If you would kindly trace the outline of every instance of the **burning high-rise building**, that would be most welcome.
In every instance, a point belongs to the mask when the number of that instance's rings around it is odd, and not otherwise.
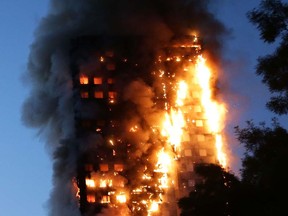
[[[43,21],[39,37],[32,47],[29,68],[35,84],[34,88],[36,93],[26,102],[25,121],[35,126],[42,126],[52,147],[54,158],[54,187],[51,197],[51,216],[85,215],[154,215],[171,216],[178,215],[177,202],[179,198],[188,195],[198,180],[193,168],[198,162],[218,163],[226,167],[226,157],[223,152],[222,133],[224,106],[214,100],[215,76],[207,64],[202,51],[202,44],[196,35],[190,33],[192,29],[198,29],[202,36],[207,49],[211,48],[211,57],[215,59],[219,43],[217,36],[205,35],[212,32],[222,34],[222,27],[206,9],[206,1],[152,1],[118,2],[111,0],[110,5],[103,1],[93,1],[64,5],[53,1],[55,9],[47,19]],[[65,23],[63,29],[59,28],[61,20]],[[182,15],[175,12],[175,8],[182,11]],[[42,33],[44,28],[48,33]]]
[[[224,108],[211,100],[210,73],[201,54],[201,45],[196,36],[185,36],[174,38],[156,53],[152,53],[142,61],[143,54],[135,52],[134,47],[140,46],[143,41],[141,37],[115,37],[107,36],[82,37],[73,41],[71,56],[74,90],[74,99],[76,131],[76,139],[83,148],[79,153],[77,175],[75,179],[75,186],[78,190],[81,213],[91,212],[99,213],[103,207],[114,208],[125,207],[128,215],[177,215],[177,200],[186,195],[193,189],[197,177],[193,171],[194,164],[200,162],[225,164],[225,158],[216,154],[222,154],[220,135],[219,122]]]

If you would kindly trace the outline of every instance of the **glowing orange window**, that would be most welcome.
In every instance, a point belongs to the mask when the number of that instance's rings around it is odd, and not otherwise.
[[[199,155],[203,157],[207,156],[207,152],[206,149],[200,149],[199,151]]]
[[[101,200],[101,203],[110,203],[110,196],[106,195],[104,195]]]
[[[114,164],[114,170],[119,172],[123,171],[124,168],[123,164]]]
[[[205,136],[201,134],[198,134],[197,137],[197,141],[202,142],[206,141],[205,140]]]
[[[100,171],[106,172],[104,171],[109,171],[109,167],[108,164],[100,164]]]
[[[81,94],[81,98],[89,98],[89,93],[86,91],[82,91]]]
[[[94,93],[94,97],[99,99],[104,97],[104,95],[102,91],[95,91]]]
[[[92,179],[85,179],[86,186],[89,188],[94,188],[95,186],[95,181]]]
[[[111,104],[115,103],[117,95],[117,93],[115,92],[108,92],[108,97],[110,105]]]
[[[116,195],[116,198],[117,202],[122,203],[126,203],[126,195],[124,193],[120,193],[122,194]]]
[[[196,120],[196,127],[203,127],[203,121],[201,120]]]
[[[89,194],[87,196],[87,201],[90,203],[95,203],[96,202],[95,195]]]
[[[114,92],[108,92],[108,95],[109,99],[116,99],[117,95],[117,93],[113,91]]]
[[[192,150],[190,149],[185,149],[184,151],[184,155],[188,157],[192,156]]]
[[[100,77],[94,77],[94,79],[93,80],[95,85],[99,85],[102,84],[102,78]]]
[[[89,84],[89,80],[87,76],[82,74],[81,76],[80,74],[80,84],[85,85]]]

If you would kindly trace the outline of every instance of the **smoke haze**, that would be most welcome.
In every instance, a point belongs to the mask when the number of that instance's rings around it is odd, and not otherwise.
[[[31,46],[28,62],[27,77],[29,78],[31,91],[23,106],[22,119],[27,126],[37,128],[41,137],[43,137],[51,155],[53,163],[53,186],[49,202],[49,216],[80,216],[76,196],[76,191],[72,183],[77,171],[78,154],[96,146],[88,142],[83,146],[78,143],[84,143],[75,137],[75,118],[73,96],[73,83],[70,66],[71,41],[76,38],[87,35],[142,36],[146,38],[142,46],[136,48],[141,55],[146,56],[155,51],[174,36],[191,34],[196,31],[204,42],[204,49],[208,49],[212,58],[216,61],[221,53],[221,43],[225,36],[226,31],[223,25],[217,21],[209,10],[210,1],[206,0],[82,0],[52,0],[48,15],[42,19],[35,33],[35,40]],[[152,161],[156,159],[149,158],[149,152],[153,152],[160,148],[152,147],[151,140],[156,143],[161,142],[150,136],[146,129],[157,121],[157,115],[161,112],[153,107],[153,100],[157,87],[157,83],[148,84],[149,77],[145,74],[140,74],[138,80],[132,82],[132,80],[127,81],[128,85],[118,86],[123,92],[123,103],[132,103],[133,107],[122,120],[123,125],[127,127],[136,124],[140,126],[140,130],[135,134],[130,135],[127,139],[140,145],[133,147],[135,152],[133,157],[140,158],[143,154]],[[112,210],[106,210],[100,215],[120,215]],[[98,137],[92,137],[93,143],[97,142],[96,148],[102,144]],[[122,213],[126,216],[127,209],[123,207]],[[137,169],[131,165],[131,170]],[[135,176],[135,185],[138,180]]]

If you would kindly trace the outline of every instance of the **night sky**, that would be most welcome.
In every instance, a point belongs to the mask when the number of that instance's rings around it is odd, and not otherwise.
[[[48,0],[36,1],[28,0],[24,1],[8,0],[0,0],[0,24],[1,28],[0,41],[0,69],[1,73],[0,86],[1,90],[0,125],[1,148],[0,155],[0,171],[1,175],[0,182],[0,215],[15,216],[25,215],[40,216],[47,215],[45,204],[49,196],[51,185],[52,165],[42,140],[38,139],[36,130],[24,127],[21,121],[21,106],[29,91],[29,87],[25,83],[24,74],[29,51],[29,47],[33,40],[33,32],[40,20],[46,13],[49,7]],[[248,22],[246,15],[247,11],[257,6],[260,0],[217,0],[218,4],[212,7],[219,18],[231,32],[227,40],[223,42],[225,54],[219,84],[223,96],[228,104],[229,109],[227,114],[229,118],[225,129],[230,135],[231,152],[236,156],[231,166],[236,173],[239,166],[239,155],[241,155],[241,148],[233,136],[233,128],[237,125],[244,126],[245,121],[253,118],[255,122],[264,121],[269,121],[273,115],[265,109],[265,103],[269,97],[267,89],[261,82],[254,72],[257,57],[271,51],[273,47],[263,44],[259,39],[258,33],[253,25]]]

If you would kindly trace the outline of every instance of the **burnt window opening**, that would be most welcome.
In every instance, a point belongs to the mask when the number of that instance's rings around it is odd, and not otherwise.
[[[197,137],[197,141],[202,142],[206,141],[205,140],[205,136],[201,134],[198,134]]]
[[[85,99],[89,98],[89,92],[87,91],[81,91],[81,98]]]
[[[203,121],[201,120],[196,120],[196,127],[203,127]]]
[[[92,179],[86,179],[85,182],[87,187],[90,188],[95,188],[95,181]]]
[[[91,203],[95,203],[96,201],[95,195],[93,194],[88,194],[87,197],[87,202]]]
[[[111,78],[108,78],[107,81],[108,84],[114,84],[115,83],[115,79]]]
[[[113,186],[113,182],[112,179],[100,179],[99,186],[100,188],[104,188],[111,187]]]
[[[109,171],[109,167],[108,164],[100,164],[99,167],[100,167],[100,171],[105,172]]]
[[[199,154],[202,158],[203,157],[207,156],[207,152],[206,149],[201,149],[199,150]]]
[[[94,94],[94,98],[99,99],[103,99],[104,97],[104,93],[101,91],[95,91]]]
[[[201,113],[202,111],[201,106],[196,106],[195,105],[194,110],[196,113]]]
[[[85,171],[87,171],[92,172],[93,170],[93,165],[91,164],[85,164]]]
[[[94,84],[96,85],[100,85],[104,82],[102,82],[102,78],[100,77],[94,77],[93,80]]]
[[[184,155],[187,157],[191,157],[192,155],[192,150],[190,149],[185,149],[184,151]]]
[[[118,172],[122,172],[124,168],[124,165],[122,164],[114,164],[114,170]]]
[[[101,203],[110,203],[110,196],[106,195],[104,195],[101,200]]]
[[[194,166],[192,162],[188,162],[187,165],[187,171],[192,172],[194,171]]]
[[[109,71],[113,71],[117,68],[116,67],[114,63],[109,63],[106,65],[106,69]]]
[[[82,74],[82,76],[81,74],[79,80],[81,85],[85,85],[89,84],[89,80],[88,76]]]
[[[114,91],[110,91],[112,92],[108,92],[108,101],[111,105],[112,104],[116,102],[117,93]]]

